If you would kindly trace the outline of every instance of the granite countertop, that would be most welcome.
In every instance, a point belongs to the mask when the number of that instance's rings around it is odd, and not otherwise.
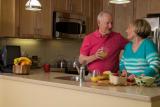
[[[104,86],[98,86],[90,82],[83,82],[81,85],[79,82],[66,80],[56,79],[55,78],[55,77],[66,76],[72,75],[70,74],[59,73],[57,72],[44,73],[42,69],[34,69],[33,71],[32,69],[30,75],[17,75],[9,73],[1,73],[0,78],[1,79],[7,79],[17,81],[27,82],[37,84],[49,86],[61,88],[74,90],[86,92],[93,93],[97,94],[114,96],[118,97],[127,98],[135,100],[145,101],[148,102],[160,100],[160,88],[158,87],[147,87],[129,86],[112,86],[108,85]]]

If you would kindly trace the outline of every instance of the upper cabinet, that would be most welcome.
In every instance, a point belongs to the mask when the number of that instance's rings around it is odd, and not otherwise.
[[[114,11],[114,5],[110,3],[109,4],[109,0],[103,0],[103,10],[109,11],[111,13],[115,12]],[[114,14],[113,13],[113,15],[114,15]]]
[[[83,7],[83,2],[87,1],[85,0],[70,0],[69,3],[69,7],[68,7],[71,12],[76,13],[80,13],[81,14],[82,12],[82,15],[84,11],[85,11]]]
[[[93,16],[92,18],[93,14],[92,9],[93,8],[92,3],[93,5],[93,0],[83,0],[83,4],[82,8],[83,6],[82,12],[83,10],[82,14],[85,18],[86,19],[85,24],[86,22],[86,33],[92,32],[93,22],[92,24]]]
[[[92,14],[93,12],[92,17],[93,18],[91,23],[92,25],[92,31],[96,30],[97,28],[97,16],[99,13],[99,12],[103,10],[103,0],[93,0],[92,5],[92,9],[91,7],[92,11]]]
[[[114,19],[113,17],[113,25],[114,31],[119,32],[124,36],[126,36],[126,32],[125,32],[127,27],[130,22],[136,19],[143,18],[147,16],[147,14],[154,13],[160,13],[160,11],[159,0],[131,0],[131,3],[118,5],[116,4],[109,4],[109,0],[103,0],[104,4],[103,2],[103,9],[106,10],[110,11],[113,15]]]
[[[19,20],[19,6],[15,6],[18,4],[19,4],[19,0],[0,0],[0,37],[16,37],[18,36],[19,26],[18,28]]]
[[[42,5],[42,10],[38,12],[29,11],[25,10],[25,5],[28,0],[0,0],[0,37],[9,37],[28,38],[32,38],[51,39],[52,37],[52,17],[53,11],[67,12],[84,16],[85,21],[86,25],[86,34],[90,32],[92,32],[97,29],[97,16],[100,11],[105,10],[109,11],[113,14],[113,18],[114,30],[115,31],[122,33],[124,35],[126,35],[125,31],[130,21],[131,21],[135,19],[146,17],[147,14],[152,13],[160,13],[160,11],[159,0],[131,0],[131,3],[122,5],[114,5],[109,3],[109,0],[39,0]]]
[[[53,0],[53,5],[54,11],[60,11],[65,12],[63,11],[68,11],[68,6],[69,0]]]
[[[135,19],[142,18],[147,16],[147,14],[154,13],[160,13],[160,6],[159,5],[160,1],[158,0],[134,0],[134,5]]]
[[[53,0],[53,7],[55,11],[67,12],[76,13],[81,13],[79,14],[83,13],[84,9],[83,10],[83,5],[86,0]]]
[[[150,5],[149,7],[149,2],[152,1],[152,2],[156,0],[135,0],[133,1],[134,3],[134,18],[137,19],[146,17],[147,13],[149,13]],[[159,3],[158,2],[158,4],[159,4]]]
[[[160,0],[149,0],[148,4],[149,2],[149,9],[150,7],[149,12],[150,13],[160,13],[160,3],[159,5],[160,1]],[[145,2],[146,2],[146,1],[145,0]]]
[[[131,1],[135,1],[133,0],[130,1],[132,2],[127,4],[121,5],[115,5],[114,16],[114,22],[113,20],[114,26],[113,24],[114,31],[119,32],[124,36],[126,36],[126,32],[125,32],[130,22],[134,20],[133,6],[133,2]]]
[[[20,37],[23,38],[35,38],[48,39],[52,38],[52,8],[51,3],[52,5],[51,1],[53,0],[39,0],[42,5],[42,10],[37,12],[31,11],[29,11],[25,10],[25,5],[28,0],[20,0],[20,22],[19,26],[20,28],[19,33],[20,31]]]
[[[134,5],[133,1],[135,0],[131,0],[131,3],[127,4],[120,4],[120,5],[109,3],[109,0],[103,0],[103,10],[109,11],[112,15],[113,17],[113,30],[120,33],[124,36],[126,36],[126,33],[125,32],[128,25],[130,21],[132,21],[134,18],[133,8],[134,9],[133,5],[134,7],[133,3]]]
[[[86,31],[87,33],[92,31],[93,27],[93,9],[97,9],[98,7],[102,7],[98,4],[97,3],[97,7],[93,8],[93,0],[53,0],[53,10],[56,11],[63,12],[67,12],[75,14],[78,14],[84,16],[85,21],[86,25]],[[99,0],[94,0],[96,3],[96,1],[99,2]]]

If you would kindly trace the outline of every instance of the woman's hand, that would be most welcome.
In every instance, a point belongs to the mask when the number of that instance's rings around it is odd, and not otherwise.
[[[134,74],[130,74],[132,75],[128,76],[127,81],[130,82],[134,82],[136,76]]]
[[[121,76],[123,77],[127,77],[127,81],[130,82],[134,82],[136,76],[133,74],[132,74],[128,76],[128,74],[126,70],[123,70]]]
[[[123,77],[127,77],[127,71],[125,70],[123,70],[121,76]]]
[[[141,76],[145,76],[145,74],[141,74]]]

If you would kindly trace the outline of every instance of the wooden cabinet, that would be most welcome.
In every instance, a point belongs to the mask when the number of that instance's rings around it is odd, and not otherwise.
[[[87,1],[85,0],[70,0],[69,6],[69,10],[74,13],[80,13],[81,14],[82,12],[82,15],[84,11],[85,11],[83,7],[83,2]]]
[[[85,17],[86,29],[86,34],[89,34],[87,33],[92,32],[92,26],[93,28],[92,23],[93,25],[92,21],[93,19],[92,18],[93,14],[92,9],[93,5],[92,7],[93,1],[91,0],[84,0],[83,5],[83,11],[82,15]]]
[[[93,17],[93,10],[92,12],[93,6],[92,7],[93,3],[93,0],[53,0],[53,10],[56,11],[63,12],[67,12],[75,14],[78,14],[84,16],[85,21],[86,25],[86,31],[87,33],[92,31],[93,24],[91,23],[93,23],[92,19],[93,21],[92,15]]]
[[[142,18],[146,17],[148,15],[146,14],[155,13],[160,13],[160,11],[159,0],[135,0],[134,3],[135,18],[135,19]]]
[[[137,19],[146,17],[147,13],[149,13],[149,4],[150,0],[139,0],[134,0],[134,18]],[[155,1],[153,0],[151,0],[151,1]],[[159,3],[158,2],[158,4],[159,4]]]
[[[149,5],[149,13],[160,13],[160,0],[150,0],[148,1]]]
[[[55,11],[67,12],[76,13],[81,13],[79,14],[83,13],[83,3],[87,0],[53,0],[53,7]]]
[[[20,0],[0,0],[0,37],[16,37],[18,34],[18,30],[19,18],[18,14],[19,16],[19,6],[15,6],[18,5],[19,1]]]
[[[41,2],[42,6],[42,11],[38,12],[29,11],[25,10],[25,5],[28,0],[0,0],[0,37],[10,37],[31,38],[41,38],[48,39],[52,38],[52,12],[54,11],[67,12],[79,14],[84,16],[86,20],[86,31],[87,33],[92,32],[97,28],[97,17],[98,13],[102,10],[106,10],[111,12],[113,14],[114,30],[115,31],[122,33],[124,35],[126,35],[125,31],[127,27],[129,22],[135,19],[146,17],[147,14],[152,13],[160,13],[160,11],[159,0],[131,0],[131,3],[123,5],[117,5],[109,4],[109,0],[38,0]]]
[[[113,21],[114,25],[114,31],[119,32],[124,36],[126,36],[126,32],[125,32],[130,22],[134,20],[133,7],[133,2],[130,2],[132,3],[121,5],[115,5],[114,16],[114,23]],[[132,1],[134,0],[130,0]]]
[[[63,11],[68,11],[68,6],[69,0],[53,0],[53,5],[54,11],[60,11],[65,12]]]
[[[107,11],[111,13],[113,18],[113,24],[115,24],[114,21],[115,19],[115,15],[114,17],[115,13],[114,15],[115,11],[115,5],[110,3],[109,4],[109,0],[103,0],[103,10]]]
[[[136,4],[134,4],[136,0],[131,0],[131,2],[127,4],[113,4],[109,3],[109,0],[103,0],[103,10],[106,10],[112,13],[113,19],[113,31],[119,32],[120,33],[124,36],[126,36],[126,32],[125,32],[127,28],[129,23],[134,20],[135,14],[134,10],[135,12],[136,8],[135,10],[136,7],[133,6]],[[137,0],[138,2],[141,0]]]
[[[52,38],[52,10],[51,1],[53,0],[39,0],[42,5],[42,10],[38,12],[29,11],[25,10],[25,5],[28,0],[20,0],[20,26],[19,24],[20,28],[20,37],[23,38],[41,38],[48,39]]]
[[[114,5],[110,3],[109,4],[109,0],[103,0],[103,10],[105,10],[111,13],[115,13],[114,12]],[[113,14],[113,15],[114,15],[115,14]]]
[[[103,10],[103,0],[91,0],[90,3],[91,4],[90,9],[91,9],[89,14],[90,16],[89,24],[90,28],[90,32],[92,32],[96,30],[97,28],[97,16],[99,12]]]

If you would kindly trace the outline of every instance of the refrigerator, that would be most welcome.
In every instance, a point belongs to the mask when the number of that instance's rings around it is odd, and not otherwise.
[[[152,33],[150,37],[149,35],[150,40],[151,38],[155,44],[156,44],[159,55],[160,53],[160,14],[150,14],[146,16],[148,17],[147,18],[143,18],[147,21],[148,21],[151,26]]]
[[[156,44],[158,51],[159,55],[160,53],[160,28],[157,28],[154,32],[154,34],[152,38],[153,42]]]

